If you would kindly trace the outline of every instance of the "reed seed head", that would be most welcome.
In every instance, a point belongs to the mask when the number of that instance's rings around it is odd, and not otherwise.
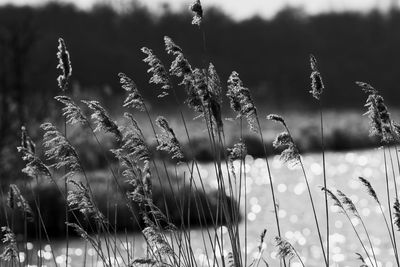
[[[59,62],[57,66],[57,68],[61,70],[62,73],[59,75],[57,79],[59,88],[63,91],[66,91],[68,84],[70,78],[72,74],[72,67],[70,59],[70,55],[68,51],[65,43],[63,39],[59,37],[58,42],[59,43],[58,48],[57,57]]]
[[[267,120],[271,120],[276,122],[279,123],[280,123],[284,126],[286,126],[286,124],[282,116],[275,114],[270,114],[266,116]]]
[[[359,180],[362,184],[367,190],[367,192],[370,196],[374,198],[375,201],[379,204],[380,204],[380,202],[376,193],[376,192],[369,181],[366,179],[362,177],[359,177]]]
[[[296,255],[293,247],[288,241],[280,237],[275,237],[276,247],[277,245],[278,251],[278,257],[284,260],[288,260],[290,261]]]
[[[322,95],[324,88],[322,77],[319,71],[318,72],[317,62],[316,58],[312,55],[310,55],[310,61],[311,69],[312,71],[310,76],[311,80],[311,89],[310,94],[311,92],[312,96],[318,100],[319,100],[321,95]]]
[[[65,167],[69,170],[71,175],[75,172],[82,172],[82,168],[79,161],[78,155],[75,149],[68,141],[63,134],[60,133],[55,126],[50,123],[44,123],[40,126],[45,132],[43,138],[43,144],[46,149],[45,154],[48,160],[52,160],[56,162],[52,166],[58,169]]]
[[[128,92],[128,95],[124,101],[123,105],[124,107],[128,107],[136,109],[140,111],[145,111],[145,106],[143,98],[139,91],[137,86],[134,81],[125,74],[123,73],[119,73],[118,75],[121,86],[124,90]]]
[[[67,120],[66,122],[72,125],[77,124],[83,124],[81,125],[87,124],[88,121],[81,109],[70,97],[66,96],[56,96],[55,99],[59,102],[65,105],[62,109],[63,115]]]
[[[298,149],[289,133],[285,131],[281,133],[277,136],[273,142],[273,147],[277,149],[284,148],[284,149],[281,153],[280,158],[283,162],[288,163],[292,165],[297,165],[300,161],[300,154]]]
[[[68,206],[73,210],[79,210],[82,214],[86,216],[86,218],[91,218],[100,223],[105,223],[106,221],[104,216],[98,209],[92,198],[91,198],[89,189],[81,182],[77,182],[73,180],[68,181],[74,186],[74,190],[71,190],[68,192],[67,199]]]
[[[156,119],[156,123],[159,128],[160,128],[161,132],[161,134],[157,135],[157,139],[159,144],[157,147],[158,150],[165,151],[169,153],[172,157],[173,158],[180,160],[182,160],[184,157],[180,144],[176,137],[176,136],[172,128],[171,129],[168,122],[164,117],[160,116]]]
[[[390,114],[384,102],[383,98],[374,87],[369,84],[362,82],[356,82],[356,84],[360,86],[364,92],[368,93],[368,97],[365,106],[367,107],[367,111],[364,115],[368,116],[370,120],[370,136],[375,136],[379,138],[382,143],[388,143],[392,141],[397,139],[397,134],[390,118]]]
[[[1,231],[3,235],[2,241],[3,245],[3,250],[1,254],[0,255],[0,259],[1,259],[7,262],[12,262],[16,260],[18,256],[18,249],[17,244],[16,237],[12,230],[8,227],[1,227]]]
[[[147,72],[152,74],[152,76],[149,81],[149,83],[158,84],[162,85],[162,90],[165,90],[159,96],[159,97],[163,97],[169,94],[168,93],[167,91],[171,88],[170,84],[169,75],[164,65],[159,58],[155,55],[154,54],[152,50],[146,47],[142,47],[141,51],[148,56],[142,60],[147,63],[150,67]]]
[[[203,15],[203,11],[202,6],[200,0],[196,0],[190,5],[189,10],[191,11],[195,14],[194,15],[192,22],[193,25],[196,25],[200,27],[202,21]]]
[[[8,204],[11,209],[19,209],[24,215],[27,219],[28,221],[33,222],[34,216],[33,210],[31,208],[29,204],[23,196],[20,191],[16,184],[10,184],[7,201]]]
[[[119,142],[122,138],[122,134],[119,129],[115,121],[113,121],[107,111],[102,107],[98,101],[88,101],[82,100],[82,102],[88,106],[93,112],[91,116],[91,117],[94,121],[96,125],[94,132],[103,130],[110,133],[114,135]]]
[[[249,125],[251,130],[257,132],[257,111],[250,93],[249,89],[245,87],[239,76],[237,72],[233,71],[230,76],[228,80],[228,87],[227,96],[230,101],[230,105],[233,110],[238,113],[237,118],[245,117]]]
[[[393,206],[394,212],[394,222],[393,222],[395,226],[396,226],[398,231],[400,231],[400,203],[398,198],[396,198]]]

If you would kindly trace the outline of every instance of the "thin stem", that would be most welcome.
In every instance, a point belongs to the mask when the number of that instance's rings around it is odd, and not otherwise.
[[[324,187],[327,188],[326,166],[325,153],[324,133],[323,120],[322,104],[321,101],[319,101],[320,121],[321,141],[322,155],[323,173],[323,177]],[[330,246],[329,242],[330,238],[329,223],[329,219],[328,198],[327,193],[325,190],[324,194],[325,202],[325,207],[326,227],[326,265],[329,266],[329,256]]]
[[[388,207],[390,221],[392,222],[393,220],[391,210],[390,194],[389,185],[389,181],[387,163],[385,148],[386,149],[384,146],[383,151],[384,157],[385,171],[386,191]],[[390,223],[391,227],[391,236],[393,237],[392,242],[397,265],[400,266],[397,250],[397,246],[394,228],[393,223]]]

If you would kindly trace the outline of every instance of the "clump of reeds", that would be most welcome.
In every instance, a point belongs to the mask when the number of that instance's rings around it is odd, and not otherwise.
[[[207,62],[201,67],[193,66],[180,47],[170,37],[164,36],[165,51],[174,57],[169,68],[147,46],[140,49],[146,56],[143,60],[149,67],[149,83],[161,86],[160,96],[166,101],[172,96],[181,115],[180,124],[184,127],[191,150],[191,133],[187,126],[182,106],[175,91],[180,85],[186,89],[187,96],[184,102],[198,117],[202,117],[208,138],[207,142],[213,153],[213,165],[218,188],[216,210],[212,212],[209,200],[202,201],[197,192],[207,194],[197,159],[188,162],[176,134],[165,117],[159,115],[154,121],[147,107],[146,102],[134,80],[123,73],[118,74],[120,85],[128,94],[120,105],[128,110],[124,114],[125,125],[120,125],[100,102],[93,100],[81,101],[88,108],[81,110],[81,103],[64,94],[54,98],[63,105],[61,113],[64,118],[64,132],[57,125],[49,122],[42,124],[43,136],[44,160],[37,153],[35,144],[29,136],[25,127],[21,128],[21,145],[17,148],[26,164],[23,172],[40,186],[41,178],[48,178],[54,183],[60,195],[65,198],[66,255],[69,255],[69,227],[95,250],[103,265],[111,267],[117,255],[126,255],[121,266],[199,266],[192,245],[190,214],[196,214],[200,219],[201,236],[209,266],[248,266],[247,199],[247,175],[246,164],[247,148],[243,138],[243,121],[247,122],[249,130],[259,135],[263,148],[267,170],[264,178],[269,180],[277,231],[275,239],[280,266],[289,266],[296,260],[304,267],[306,261],[289,241],[283,238],[278,212],[278,201],[274,192],[274,183],[258,112],[249,88],[245,86],[238,73],[233,71],[227,80],[226,97],[239,125],[240,139],[231,148],[227,148],[222,113],[223,107],[224,87],[214,65]],[[322,96],[325,86],[315,57],[310,55],[311,73],[311,95],[318,101],[320,112],[321,145],[323,169],[323,191],[325,198],[326,241],[325,245],[311,188],[299,149],[284,118],[275,114],[268,115],[267,119],[281,124],[285,130],[273,141],[273,147],[281,150],[281,161],[300,167],[303,174],[324,260],[320,265],[330,266],[328,195],[349,221],[366,256],[356,253],[363,266],[380,267],[366,226],[353,201],[342,191],[331,191],[327,186],[324,145]],[[136,256],[128,250],[118,246],[117,215],[102,211],[96,200],[99,196],[92,190],[91,182],[79,156],[79,152],[68,137],[67,124],[88,129],[102,151],[112,178],[107,182],[108,190],[120,195],[130,213],[129,221],[138,226],[147,246],[145,255]],[[368,95],[366,106],[371,125],[370,134],[379,138],[384,151],[387,197],[390,219],[386,218],[383,205],[368,179],[360,177],[360,181],[379,207],[387,229],[397,264],[399,263],[394,225],[400,230],[400,207],[395,178],[394,167],[389,145],[400,140],[400,126],[392,120],[382,97],[377,90],[368,84],[357,82]],[[23,213],[25,221],[35,221],[40,252],[42,230],[50,244],[41,213],[39,196],[35,197],[35,207],[30,205],[17,185],[11,183],[7,200],[8,208],[12,213],[11,218],[6,218],[7,226],[2,227],[2,250],[0,260],[17,264],[19,251],[13,224],[16,212]],[[72,73],[71,59],[64,41],[61,37],[58,41],[57,67],[62,72],[57,79],[59,88],[66,94]],[[256,256],[249,266],[256,267],[262,262],[269,266],[268,262],[262,257],[268,237],[266,228],[261,234]],[[117,141],[111,151],[118,163],[111,164],[110,156],[98,137],[99,132],[112,134]],[[165,160],[155,161],[147,142],[154,138],[158,150],[166,152],[173,161],[169,167]],[[154,136],[145,136],[131,109],[145,113]],[[204,20],[204,12],[200,1],[196,0],[189,8],[194,14],[192,23],[200,27]],[[386,155],[388,150],[392,166],[395,195],[392,214],[391,198],[393,193],[389,189],[389,178]],[[164,199],[164,208],[154,201],[153,188],[155,180],[159,182]],[[166,206],[165,190],[172,190],[174,210]],[[360,231],[353,222],[353,218],[360,220],[368,243],[360,237]],[[240,205],[243,201],[245,216],[244,231],[239,227],[241,214]],[[189,186],[189,196],[177,196],[181,186]],[[177,173],[179,168],[184,169],[185,177],[175,186]],[[172,214],[178,214],[180,224],[174,225]],[[59,187],[58,176],[64,178],[64,188]],[[211,228],[206,225],[208,216],[207,212],[211,214]],[[121,180],[129,186],[125,191],[120,184]],[[175,85],[171,75],[181,80]],[[107,211],[113,203],[107,198]],[[42,259],[38,255],[37,263],[42,266]],[[224,222],[227,233],[220,227]],[[91,114],[87,117],[85,113],[87,109]],[[400,162],[397,156],[398,165],[400,174]],[[172,178],[170,168],[175,171]],[[207,244],[211,245],[211,250],[207,250]],[[29,188],[35,192],[29,181]],[[229,204],[230,200],[239,204]]]

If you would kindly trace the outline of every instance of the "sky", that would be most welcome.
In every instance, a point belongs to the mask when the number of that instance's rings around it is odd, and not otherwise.
[[[265,18],[269,18],[273,16],[281,9],[286,6],[303,7],[306,12],[310,14],[314,14],[324,12],[334,11],[338,12],[346,10],[365,12],[374,8],[382,10],[387,10],[391,5],[395,4],[399,5],[400,0],[201,0],[203,7],[214,6],[219,7],[227,13],[237,19],[244,19],[255,15],[259,15]],[[153,10],[160,10],[162,3],[167,2],[173,10],[178,10],[191,4],[192,0],[138,0]],[[85,9],[89,9],[97,0],[56,0],[59,2],[73,2],[79,7]],[[0,4],[10,3],[18,5],[25,4],[29,4],[36,5],[45,2],[44,0],[0,0]],[[129,0],[99,0],[103,2],[111,2],[117,5],[121,5],[125,2],[129,2]]]

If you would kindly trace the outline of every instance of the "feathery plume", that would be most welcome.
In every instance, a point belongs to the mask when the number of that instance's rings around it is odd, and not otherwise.
[[[144,163],[144,167],[142,173],[142,178],[143,188],[146,195],[146,196],[151,197],[152,197],[152,186],[151,173],[149,163],[149,161],[146,161],[145,165]]]
[[[184,55],[182,49],[174,43],[170,37],[166,36],[164,38],[165,46],[165,48],[168,54],[173,54],[175,57],[174,61],[171,64],[171,66],[169,70],[170,74],[179,77],[183,77],[183,81],[179,84],[188,86],[191,84],[192,78],[192,68],[190,64]]]
[[[397,140],[400,140],[400,123],[399,125],[396,121],[392,120],[393,131]]]
[[[286,127],[286,124],[282,116],[274,114],[270,114],[266,116],[267,120],[271,120],[281,124]]]
[[[365,261],[365,260],[361,254],[359,253],[354,253],[357,255],[357,259],[361,261],[362,265],[359,266],[361,267],[368,267],[368,266]]]
[[[96,125],[95,132],[98,131],[104,130],[106,132],[112,133],[119,142],[122,138],[122,135],[116,123],[111,118],[107,112],[100,104],[98,101],[88,101],[82,100],[82,102],[88,106],[93,112],[91,116],[91,117],[94,121]]]
[[[48,160],[53,160],[57,163],[51,165],[57,169],[65,167],[71,170],[69,174],[71,175],[75,172],[81,172],[82,170],[77,153],[75,149],[68,141],[57,129],[57,128],[50,123],[44,123],[40,126],[45,132],[43,138],[44,143],[43,144],[46,149],[45,154]]]
[[[163,237],[161,233],[153,227],[146,227],[142,232],[146,239],[149,245],[152,252],[158,256],[168,259],[168,258],[172,258],[174,257],[174,253],[172,249],[168,243]]]
[[[192,71],[192,77],[191,81],[190,86],[187,86],[187,92],[188,96],[186,100],[187,105],[195,111],[203,114],[204,115],[207,113],[210,96],[208,89],[207,82],[207,78],[203,70],[197,68]],[[208,116],[203,116],[206,117]]]
[[[172,54],[176,56],[183,53],[182,49],[177,45],[176,45],[170,37],[166,36],[164,38],[165,47],[168,54]]]
[[[276,138],[273,142],[273,147],[276,148],[280,148],[285,147],[285,148],[281,153],[280,158],[283,162],[295,165],[299,163],[300,161],[300,156],[299,151],[293,140],[291,136],[288,132],[281,132]]]
[[[234,144],[233,148],[228,148],[228,154],[229,160],[233,161],[236,160],[240,159],[241,160],[245,158],[247,154],[247,148],[245,144],[241,141],[235,144]]]
[[[318,70],[317,66],[317,62],[316,58],[312,55],[310,55],[310,61],[311,69],[312,71],[310,76],[311,80],[311,90],[310,92],[313,96],[315,98],[318,100],[319,100],[322,93],[323,93],[324,87],[324,86],[320,72]]]
[[[355,216],[359,218],[360,218],[360,214],[359,214],[357,209],[355,205],[351,199],[341,191],[339,190],[337,190],[337,193],[340,198],[343,205],[349,211]]]
[[[357,81],[356,84],[361,87],[361,88],[365,93],[370,94],[378,94],[378,90],[376,89],[371,85],[367,83],[359,81]]]
[[[49,170],[48,166],[44,164],[40,158],[31,154],[26,153],[22,147],[18,147],[18,151],[23,153],[24,154],[22,158],[28,161],[25,166],[22,170],[22,172],[32,178],[35,178],[41,175],[50,178],[51,176],[50,170]]]
[[[69,52],[68,51],[65,44],[64,40],[61,38],[59,38],[58,41],[59,42],[57,56],[59,62],[56,69],[60,69],[62,72],[57,79],[59,88],[63,91],[66,91],[68,84],[70,78],[72,74],[72,69]]]
[[[330,190],[324,187],[322,187],[321,190],[327,192],[328,195],[332,200],[334,204],[334,206],[338,207],[340,211],[340,212],[345,213],[345,209],[343,205],[337,196]]]
[[[260,241],[258,247],[258,251],[261,252],[262,250],[263,245],[264,241],[267,231],[265,228],[261,233],[260,236]]]
[[[242,160],[246,157],[247,153],[247,148],[245,144],[241,141],[235,144],[234,144],[233,148],[229,148],[227,149],[228,155],[228,165],[232,176],[235,181],[237,177],[236,174],[234,164],[233,165],[234,160]]]
[[[372,197],[373,197],[375,201],[379,204],[380,204],[380,202],[377,195],[370,182],[364,178],[363,177],[359,177],[360,182],[364,185],[367,190],[368,194]]]
[[[138,258],[134,260],[129,264],[129,267],[134,267],[139,265],[152,266],[157,265],[158,262],[156,260],[148,258]]]
[[[103,223],[105,222],[105,218],[103,214],[99,211],[96,205],[92,199],[90,195],[89,189],[81,182],[77,182],[73,180],[69,180],[69,184],[70,183],[75,186],[75,190],[68,191],[67,200],[68,206],[73,210],[79,210],[82,214],[86,216],[86,218],[91,218],[98,222]]]
[[[72,124],[70,125],[79,124],[85,124],[88,122],[81,109],[70,97],[66,96],[56,96],[55,98],[58,102],[63,103],[65,107],[62,108],[63,116],[65,116],[67,120],[67,123]]]
[[[3,234],[2,242],[3,244],[3,251],[0,255],[0,259],[1,259],[7,262],[14,261],[18,256],[18,249],[17,244],[16,237],[12,230],[8,227],[1,227],[1,231]]]
[[[218,103],[222,103],[222,87],[220,78],[216,70],[215,66],[211,63],[210,62],[208,69],[208,90],[214,97]]]
[[[25,149],[29,154],[35,154],[36,149],[36,145],[35,144],[28,134],[25,126],[21,126],[21,147]]]
[[[199,69],[197,68],[192,71],[190,77],[190,83],[188,83],[186,88],[188,96],[185,102],[195,111],[200,113],[203,118],[209,121],[216,124],[218,130],[222,129],[223,123],[222,124],[221,109],[222,98],[221,95],[221,87],[219,78],[214,66],[211,63],[208,70],[204,69]]]
[[[194,18],[193,16],[192,24],[195,25],[200,26],[202,21],[203,13],[202,5],[201,4],[200,0],[196,0],[190,5],[189,10],[192,11],[194,14]]]
[[[228,254],[226,260],[226,266],[229,267],[234,267],[236,266],[233,254],[232,252],[228,252]]]
[[[278,251],[278,257],[284,260],[290,260],[297,255],[296,254],[294,247],[286,240],[280,237],[275,237],[276,247],[277,245]]]
[[[398,199],[399,198],[396,198],[394,204],[393,209],[394,207],[394,223],[396,226],[398,231],[400,231],[400,203]]]
[[[182,53],[177,55],[175,59],[171,64],[171,66],[169,72],[173,75],[177,77],[183,77],[183,79],[180,83],[180,85],[187,85],[187,86],[191,83],[192,77],[192,68],[190,64],[184,55]]]
[[[127,97],[124,101],[123,107],[129,107],[138,109],[139,111],[143,111],[145,110],[145,106],[143,98],[140,93],[137,86],[132,79],[127,76],[127,75],[123,73],[119,73],[118,76],[120,80],[121,87],[129,93]]]
[[[13,209],[17,208],[21,210],[24,214],[26,217],[28,221],[33,222],[34,216],[34,214],[29,204],[23,196],[20,191],[16,184],[10,184],[9,192],[8,193],[8,197],[7,201],[10,208]]]
[[[381,142],[388,143],[396,138],[396,134],[390,118],[390,114],[387,109],[386,105],[384,104],[384,100],[382,96],[378,94],[378,92],[375,88],[368,84],[363,82],[356,82],[356,84],[360,86],[364,92],[368,93],[368,97],[366,101],[365,107],[367,107],[367,111],[364,115],[368,116],[370,120],[370,136],[376,136],[380,138]]]
[[[244,117],[246,118],[251,130],[256,131],[256,116],[257,116],[256,112],[256,108],[253,101],[251,97],[250,90],[244,86],[237,72],[233,71],[228,80],[228,87],[227,96],[230,100],[230,104],[232,109],[238,113],[237,118]]]
[[[17,151],[22,154],[22,159],[27,162],[25,166],[21,171],[26,174],[31,178],[35,178],[38,176],[42,175],[46,177],[50,177],[51,175],[48,167],[44,164],[40,158],[35,155],[35,148],[36,146],[28,134],[25,127],[23,125],[21,128],[21,146],[17,147]]]
[[[177,139],[173,130],[169,125],[167,120],[164,117],[160,116],[156,119],[156,122],[157,126],[161,129],[162,133],[158,135],[157,136],[157,137],[159,144],[157,148],[159,150],[165,151],[172,155],[172,158],[175,158],[181,161],[184,157],[181,147],[178,140]]]
[[[162,91],[164,92],[157,97],[163,97],[169,94],[167,93],[169,92],[165,92],[170,89],[170,82],[168,73],[166,70],[164,65],[159,58],[155,55],[154,54],[152,50],[146,47],[144,47],[140,50],[148,56],[142,60],[150,66],[150,67],[147,72],[152,73],[152,77],[150,78],[149,83],[160,84],[162,85],[161,89],[166,90],[166,91]]]
[[[124,113],[124,117],[130,120],[130,127],[127,127],[125,132],[123,136],[122,144],[121,148],[131,160],[135,161],[139,161],[146,162],[150,160],[150,153],[142,132],[132,114],[128,113]]]
[[[208,73],[208,77],[207,81],[208,87],[208,92],[210,95],[210,99],[209,103],[211,114],[214,119],[218,129],[222,129],[223,125],[221,113],[222,95],[222,88],[220,79],[215,67],[212,63],[209,64]]]
[[[65,224],[69,227],[72,227],[79,236],[84,240],[90,243],[97,252],[98,252],[100,256],[101,254],[99,253],[101,249],[100,247],[100,244],[92,237],[81,227],[78,225],[74,223],[67,223]]]

